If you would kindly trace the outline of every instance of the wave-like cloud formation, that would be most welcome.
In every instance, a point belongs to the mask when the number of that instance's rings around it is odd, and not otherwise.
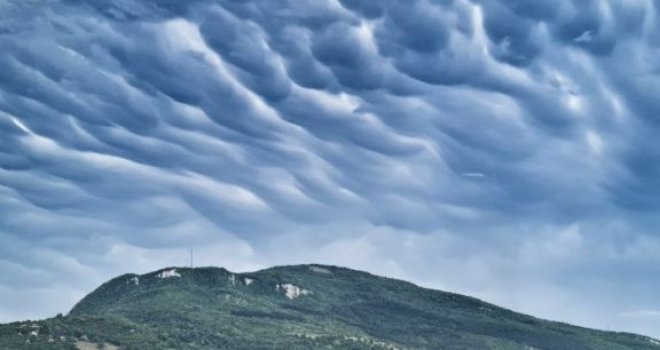
[[[52,0],[0,3],[0,250],[0,301],[0,317],[26,317],[62,309],[84,292],[113,273],[152,268],[160,264],[180,264],[177,250],[196,245],[205,262],[245,268],[313,260],[346,264],[456,290],[470,292],[524,311],[600,327],[614,327],[659,334],[641,310],[660,307],[648,290],[660,287],[653,279],[659,262],[650,249],[660,244],[652,229],[660,201],[658,129],[660,82],[657,60],[660,26],[656,1],[387,0],[115,1]],[[533,300],[545,292],[547,307]],[[22,304],[38,298],[33,308]]]

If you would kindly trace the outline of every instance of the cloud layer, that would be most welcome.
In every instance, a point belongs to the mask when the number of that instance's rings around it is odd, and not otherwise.
[[[197,246],[200,262],[243,270],[284,263],[319,262],[340,264],[413,280],[425,285],[473,294],[521,311],[595,327],[623,329],[659,336],[657,295],[660,240],[655,231],[660,200],[660,148],[657,143],[660,79],[657,61],[660,25],[656,1],[387,0],[111,1],[0,2],[0,210],[0,320],[48,316],[65,309],[100,282],[117,273],[183,264],[187,246]]]

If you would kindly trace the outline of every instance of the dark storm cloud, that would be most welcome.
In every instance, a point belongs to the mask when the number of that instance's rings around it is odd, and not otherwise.
[[[656,143],[659,82],[656,52],[659,25],[657,4],[650,1],[395,0],[109,1],[0,2],[0,235],[4,243],[0,248],[0,299],[19,300],[7,290],[21,286],[52,300],[38,288],[55,285],[68,292],[68,303],[110,274],[171,264],[172,252],[188,245],[205,246],[209,263],[249,267],[318,258],[416,278],[419,282],[480,293],[469,278],[431,276],[435,265],[459,266],[460,256],[471,256],[464,275],[483,276],[490,263],[505,281],[482,294],[513,307],[530,305],[506,297],[506,283],[537,283],[521,265],[549,266],[550,289],[574,288],[572,302],[587,295],[574,281],[598,264],[613,267],[597,276],[605,284],[639,272],[637,286],[655,270],[641,267],[652,260],[639,242],[655,242],[651,215],[660,203]],[[23,311],[0,304],[0,315],[6,319],[34,314],[35,310]],[[563,249],[590,257],[559,266]],[[602,308],[631,316],[602,294]],[[572,321],[594,324],[596,317],[570,317]],[[640,327],[638,322],[621,320],[621,327]],[[625,251],[641,252],[638,260]],[[295,254],[287,250],[298,243]]]

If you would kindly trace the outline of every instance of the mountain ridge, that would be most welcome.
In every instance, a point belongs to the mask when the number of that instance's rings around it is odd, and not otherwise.
[[[33,324],[17,323],[0,326],[0,349],[87,349],[102,346],[109,349],[352,349],[415,349],[574,350],[642,350],[660,349],[660,342],[650,337],[620,332],[609,332],[544,320],[505,309],[472,297],[425,288],[408,282],[332,265],[306,264],[273,267],[253,272],[236,273],[220,267],[167,267],[144,274],[126,273],[111,279],[97,288],[77,303],[68,315],[35,322],[38,333],[24,331]]]

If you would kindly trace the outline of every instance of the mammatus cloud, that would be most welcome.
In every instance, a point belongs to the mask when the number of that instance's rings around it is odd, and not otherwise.
[[[243,270],[284,263],[315,262],[336,263],[412,280],[422,284],[472,294],[536,315],[598,327],[660,334],[649,318],[655,316],[659,238],[654,231],[660,195],[657,141],[660,82],[656,60],[660,29],[657,4],[652,1],[387,0],[155,1],[52,1],[0,2],[0,170],[0,301],[0,317],[4,320],[51,315],[67,309],[81,295],[114,274],[185,263],[185,247],[196,246],[200,262]]]

